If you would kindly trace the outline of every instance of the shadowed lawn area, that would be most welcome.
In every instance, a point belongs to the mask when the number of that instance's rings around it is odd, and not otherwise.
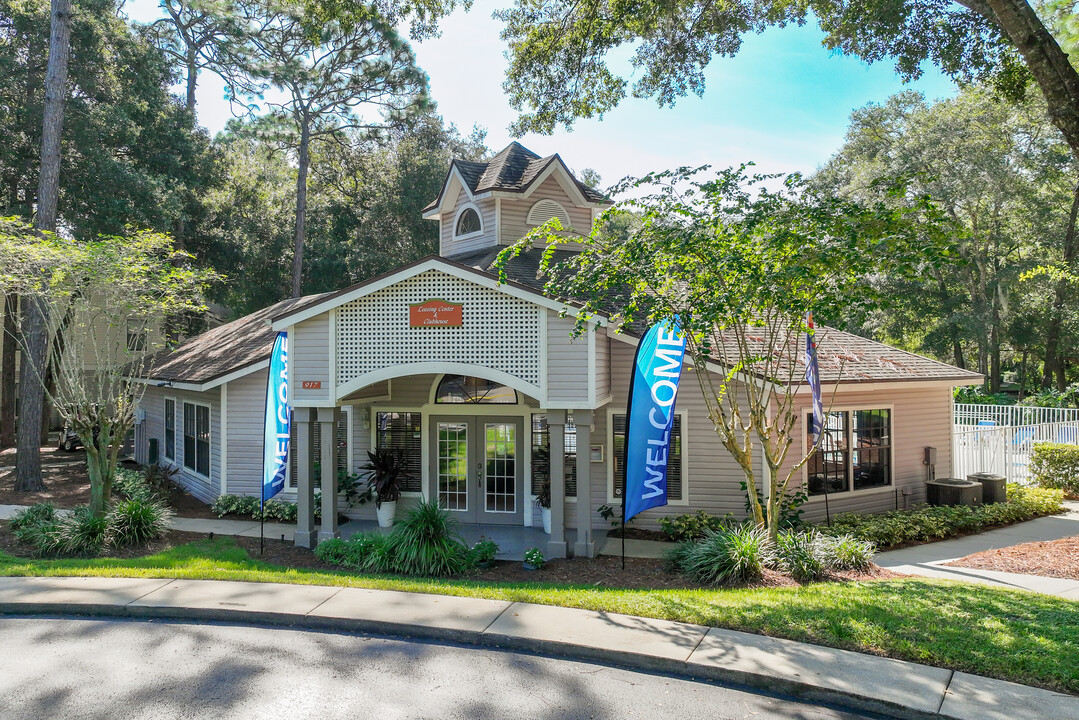
[[[117,558],[44,560],[17,558],[0,552],[0,575],[105,576],[233,580],[373,588],[510,600],[607,611],[735,629],[893,657],[1079,694],[1079,602],[1029,593],[961,583],[917,578],[846,583],[817,583],[795,588],[688,590],[633,590],[605,587],[581,587],[535,583],[496,584],[464,580],[430,580],[285,568],[255,560],[229,537],[180,545],[156,554],[126,560]]]

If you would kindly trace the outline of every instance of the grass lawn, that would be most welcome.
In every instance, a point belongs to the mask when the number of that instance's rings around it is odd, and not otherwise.
[[[1079,603],[1047,596],[960,583],[912,578],[850,583],[817,583],[795,588],[692,590],[632,590],[604,587],[559,586],[540,583],[495,584],[464,580],[429,580],[292,569],[261,562],[253,558],[231,538],[224,537],[176,546],[160,553],[136,558],[42,560],[18,558],[0,552],[0,575],[105,576],[234,580],[389,589],[529,602],[615,612],[729,628],[899,658],[1079,694]]]

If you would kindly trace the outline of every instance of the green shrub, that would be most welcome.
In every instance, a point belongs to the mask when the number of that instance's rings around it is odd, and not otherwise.
[[[17,535],[21,530],[53,521],[56,519],[56,509],[51,503],[47,502],[30,506],[13,514],[9,521],[9,528]]]
[[[325,562],[364,572],[393,572],[392,557],[387,550],[388,538],[376,531],[354,535],[350,540],[335,539],[319,543],[315,551],[316,556]]]
[[[834,517],[831,526],[818,526],[819,533],[834,537],[845,535],[871,543],[878,548],[887,548],[914,542],[927,542],[1062,512],[1063,491],[1058,489],[1031,488],[1010,484],[1007,489],[1008,502],[985,505],[975,508],[963,506],[933,506],[923,505],[907,510],[898,510],[874,515],[842,514]]]
[[[153,501],[156,494],[147,481],[143,472],[131,468],[117,467],[113,484],[113,490],[119,495],[129,500]]]
[[[160,538],[168,528],[168,523],[174,514],[164,503],[150,499],[133,498],[116,502],[106,515],[106,541],[110,546],[117,547],[145,542],[152,539]]]
[[[850,535],[843,535],[832,537],[820,535],[816,539],[815,545],[818,555],[826,569],[842,571],[851,570],[864,570],[870,567],[875,552],[874,547],[871,543],[857,539]]]
[[[499,546],[494,541],[487,538],[481,538],[470,550],[470,563],[478,565],[493,562],[498,554]]]
[[[677,542],[699,539],[712,532],[733,526],[735,522],[732,516],[717,517],[702,510],[695,513],[682,514],[675,517],[660,517],[659,522],[660,528],[668,537]]]
[[[268,521],[283,522],[296,522],[298,515],[296,504],[276,499],[270,499],[265,502],[263,509],[263,519]],[[258,520],[258,512],[257,508],[253,516]]]
[[[543,567],[546,561],[541,550],[537,547],[531,547],[526,550],[523,557],[523,562],[535,569],[539,569]]]
[[[727,584],[740,581],[744,582],[759,579],[765,568],[771,564],[773,559],[773,549],[764,529],[747,524],[733,528],[721,530],[712,533],[693,545],[692,549],[686,552],[682,560],[682,571],[699,582],[709,584]]]
[[[819,536],[813,532],[794,532],[788,531],[778,533],[774,547],[773,560],[775,569],[790,575],[796,580],[803,581],[815,579],[821,576],[826,569],[826,557],[820,551],[822,546],[818,542]]]
[[[78,555],[98,555],[105,545],[107,532],[107,517],[103,515],[94,515],[88,506],[80,506],[59,518],[53,529],[43,540],[42,551],[47,554]]]
[[[1075,496],[1079,495],[1079,445],[1039,443],[1033,446],[1030,462],[1030,468],[1033,481],[1040,487],[1064,490],[1068,495]]]
[[[438,502],[422,502],[408,513],[403,520],[396,524],[388,537],[388,548],[393,558],[394,569],[398,572],[410,575],[437,576],[455,575],[468,568],[469,562],[469,551],[456,533],[456,523],[445,509],[439,507]]]
[[[689,557],[697,543],[691,540],[687,540],[678,543],[669,549],[664,551],[662,558],[665,569],[670,572],[686,573]]]
[[[229,495],[222,495],[217,498],[211,506],[211,511],[219,517],[223,517],[227,515],[237,515],[246,516],[258,520],[260,516],[260,498],[251,496]]]

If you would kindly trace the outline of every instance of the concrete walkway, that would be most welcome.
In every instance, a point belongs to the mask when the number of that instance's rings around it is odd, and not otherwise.
[[[1033,715],[1060,720],[1079,720],[1079,697],[912,663],[744,633],[666,621],[558,607],[458,597],[349,588],[215,581],[111,578],[5,577],[0,578],[0,613],[86,615],[278,624],[303,628],[426,637],[476,645],[526,650],[745,685],[904,718],[946,718],[956,720],[1012,720]]]
[[[1031,542],[1050,541],[1079,535],[1079,502],[1066,502],[1067,514],[1046,517],[974,535],[880,553],[873,559],[876,564],[898,573],[979,583],[1014,589],[1020,589],[1079,600],[1079,580],[1035,576],[959,567],[946,567],[947,563],[972,554]]]

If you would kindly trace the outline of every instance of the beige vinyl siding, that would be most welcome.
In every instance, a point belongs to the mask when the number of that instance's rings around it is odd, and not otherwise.
[[[459,192],[454,207],[443,214],[440,221],[440,255],[449,256],[477,250],[494,245],[496,236],[496,204],[493,198],[482,198],[477,200],[473,203],[479,211],[481,219],[483,232],[479,235],[462,240],[458,240],[454,238],[455,226],[460,208],[471,202],[463,187]]]
[[[528,198],[503,198],[501,208],[501,231],[500,244],[507,245],[516,242],[535,227],[527,223],[527,216],[534,204],[543,199],[550,199],[559,202],[566,210],[570,217],[572,228],[581,233],[589,233],[592,223],[591,207],[579,207],[566,193],[556,179],[552,176],[547,178]]]
[[[658,518],[665,516],[674,516],[700,509],[715,515],[730,513],[740,518],[744,516],[744,496],[738,483],[745,477],[740,467],[721,444],[712,427],[700,389],[692,370],[687,369],[682,373],[676,411],[685,414],[684,445],[684,483],[686,504],[674,504],[643,512],[633,520],[632,526],[658,530]],[[593,486],[592,497],[593,508],[606,503],[620,508],[620,501],[612,502],[608,495],[608,480],[614,466],[610,456],[611,442],[608,426],[609,413],[624,414],[627,406],[630,375],[636,347],[613,339],[610,344],[612,403],[596,411],[592,444],[604,443],[605,463],[591,465]],[[593,528],[606,528],[604,521],[593,511]]]
[[[258,496],[261,490],[263,457],[263,441],[267,376],[268,370],[263,369],[228,383],[228,456],[227,493]]]
[[[552,408],[580,406],[587,404],[590,378],[588,345],[590,338],[586,336],[571,338],[575,319],[558,317],[556,313],[548,312],[547,321],[547,346],[548,350],[547,369],[548,404]]]
[[[612,341],[604,328],[599,328],[593,335],[595,346],[595,390],[597,402],[602,402],[611,392],[611,353],[610,349]]]
[[[329,313],[322,313],[295,326],[295,336],[290,346],[290,382],[292,395],[291,404],[298,407],[325,407],[329,405],[332,391],[329,367],[330,363]],[[304,381],[317,381],[322,383],[321,388],[316,390],[304,390],[302,386]]]
[[[871,409],[892,408],[892,467],[893,487],[862,490],[828,497],[828,505],[832,514],[843,512],[872,513],[895,509],[897,502],[901,509],[925,501],[926,467],[923,463],[924,448],[931,445],[937,449],[936,477],[948,477],[951,472],[951,443],[952,421],[951,388],[946,385],[911,381],[901,387],[877,391],[858,389],[845,390],[842,385],[833,402],[826,394],[825,405],[838,409]],[[795,456],[804,449],[805,420],[811,401],[807,392],[798,398],[799,419],[788,467],[800,458]],[[804,519],[818,521],[825,519],[824,497],[816,496],[805,507]],[[801,484],[805,475],[804,468],[797,473],[795,480]]]
[[[217,387],[205,392],[197,392],[166,388],[151,387],[147,389],[139,406],[147,411],[136,449],[136,460],[142,463],[148,462],[148,442],[150,438],[157,438],[159,446],[159,461],[164,465],[164,398],[169,397],[176,399],[176,456],[172,465],[178,469],[177,481],[202,502],[210,503],[220,495],[221,465],[220,461],[221,433],[220,391]],[[184,466],[183,411],[184,401],[210,406],[210,472],[209,479],[202,477]],[[230,424],[230,468],[233,449],[236,445]],[[230,414],[234,412],[232,400],[230,396]]]

